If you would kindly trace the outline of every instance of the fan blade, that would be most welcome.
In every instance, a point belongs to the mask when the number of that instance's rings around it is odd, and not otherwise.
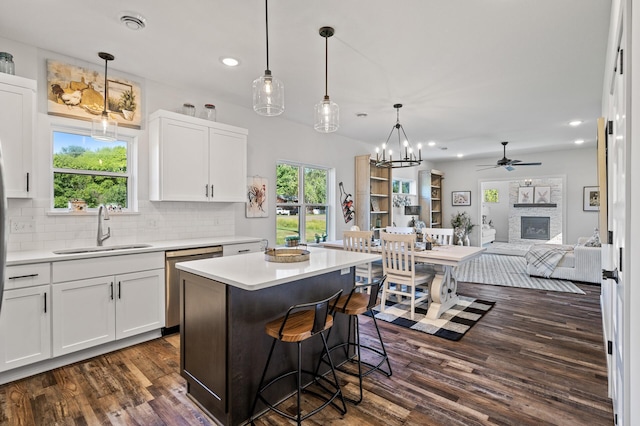
[[[486,165],[476,165],[476,167],[498,167],[498,165],[494,164],[490,165],[484,164]]]
[[[514,166],[538,166],[543,164],[540,162],[533,162],[531,163],[519,163],[511,164]]]
[[[490,166],[486,165],[486,167],[482,169],[477,169],[477,171],[482,171],[490,169],[493,169],[498,167],[500,166],[496,166],[494,165]],[[483,165],[478,165],[478,167],[483,167]]]

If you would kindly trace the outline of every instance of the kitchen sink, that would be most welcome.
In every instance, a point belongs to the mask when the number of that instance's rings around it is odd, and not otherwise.
[[[111,251],[132,249],[145,248],[151,247],[151,244],[130,244],[128,245],[104,246],[100,246],[81,248],[75,248],[59,250],[53,251],[54,254],[77,254],[99,252]]]

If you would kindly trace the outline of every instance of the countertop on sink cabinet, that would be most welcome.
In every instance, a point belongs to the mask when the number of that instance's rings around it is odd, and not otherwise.
[[[193,248],[257,242],[264,241],[260,238],[243,236],[224,236],[217,237],[190,239],[184,239],[146,242],[150,247],[117,250],[113,251],[105,251],[81,253],[63,254],[56,254],[51,250],[16,251],[7,253],[7,266],[38,263],[45,262],[54,262],[88,258],[134,254],[139,253],[157,252]],[[105,248],[110,245],[105,243]]]

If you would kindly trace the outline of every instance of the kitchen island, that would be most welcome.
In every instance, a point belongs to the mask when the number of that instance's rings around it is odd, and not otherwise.
[[[181,373],[187,382],[187,394],[220,423],[226,425],[239,425],[249,419],[251,407],[261,376],[272,340],[264,331],[264,324],[282,315],[292,305],[326,298],[340,289],[350,291],[355,279],[355,266],[378,259],[379,255],[358,253],[310,247],[310,259],[304,262],[286,263],[266,262],[264,252],[178,263],[177,267],[180,271],[181,313]],[[296,360],[296,345],[279,345],[270,367],[271,375],[294,368]],[[304,368],[313,370],[320,355],[322,344],[320,339],[310,342],[303,349]],[[348,321],[338,316],[334,323],[331,342],[346,341]],[[295,391],[295,385],[286,381],[274,389],[274,400],[285,397]]]

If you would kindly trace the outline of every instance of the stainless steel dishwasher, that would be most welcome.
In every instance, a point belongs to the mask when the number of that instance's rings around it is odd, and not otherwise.
[[[223,253],[222,246],[215,246],[211,247],[207,247],[169,251],[165,252],[165,261],[166,287],[165,292],[166,300],[165,327],[162,331],[163,336],[164,335],[179,331],[180,315],[179,272],[175,267],[176,263],[181,262],[217,257],[221,257]]]

